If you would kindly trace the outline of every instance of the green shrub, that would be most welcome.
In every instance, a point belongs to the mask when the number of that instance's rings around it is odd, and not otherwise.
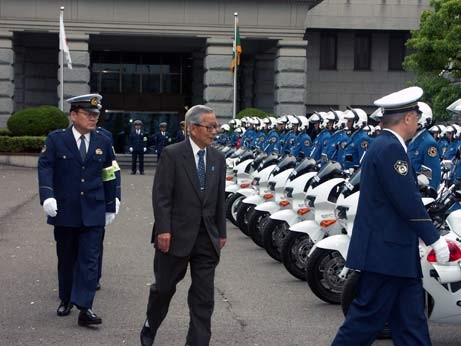
[[[240,119],[244,117],[253,117],[264,118],[268,116],[268,114],[260,109],[256,108],[245,108],[236,114],[236,118]]]
[[[13,114],[8,120],[7,125],[9,130],[16,136],[43,136],[56,129],[68,127],[68,118],[64,112],[53,106],[41,106],[38,107],[21,110]]]
[[[16,153],[20,152],[33,153],[37,153],[41,151],[44,145],[46,137],[42,136],[28,136],[16,137],[0,136],[0,152],[7,152]]]
[[[11,130],[10,132],[8,129],[4,128],[0,128],[0,136],[12,136]]]

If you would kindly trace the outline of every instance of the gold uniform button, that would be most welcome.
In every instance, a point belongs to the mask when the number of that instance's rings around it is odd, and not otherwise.
[[[85,166],[82,166],[82,170],[86,169],[85,168]]]
[[[82,197],[84,194],[83,190],[81,193]]]
[[[81,179],[81,182],[85,182],[85,179]]]

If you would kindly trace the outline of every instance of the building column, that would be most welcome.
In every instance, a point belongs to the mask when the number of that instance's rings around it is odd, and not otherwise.
[[[13,101],[14,91],[14,62],[13,39],[13,33],[9,31],[0,31],[0,127],[5,128],[6,126],[7,120],[13,112],[14,100]]]
[[[226,122],[233,117],[233,76],[230,70],[232,51],[232,39],[208,38],[206,45],[206,51],[204,59],[204,100],[205,104],[214,110],[220,123]]]
[[[70,51],[72,63],[72,69],[68,69],[64,58],[64,100],[72,97],[90,93],[90,69],[89,71],[90,60],[88,48],[89,34],[74,33],[70,32],[67,35],[67,39]],[[64,112],[68,112],[71,105],[64,101]],[[59,90],[60,86],[58,84],[58,99],[59,97]],[[58,77],[60,72],[60,68],[58,68]],[[104,98],[101,103],[104,105]]]
[[[277,115],[290,114],[305,115],[305,100],[306,68],[306,53],[307,41],[298,41],[280,40],[277,45],[276,55],[274,68],[275,74],[275,89],[274,110]]]
[[[274,54],[267,53],[265,54],[257,54],[255,57],[255,98],[254,107],[258,108],[273,115],[274,111]]]
[[[192,68],[192,102],[191,106],[204,103],[203,99],[204,79],[204,52],[194,52],[192,55],[193,62],[192,63],[193,67]]]

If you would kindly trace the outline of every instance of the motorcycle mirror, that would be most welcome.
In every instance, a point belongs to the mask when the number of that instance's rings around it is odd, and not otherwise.
[[[419,173],[427,177],[428,179],[432,179],[432,169],[424,165],[421,165]]]
[[[353,162],[353,158],[352,154],[346,154],[345,157],[345,161],[349,162]]]

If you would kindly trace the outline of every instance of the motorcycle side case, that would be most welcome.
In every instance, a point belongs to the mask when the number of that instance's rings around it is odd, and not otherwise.
[[[333,235],[321,240],[314,245],[309,254],[309,257],[316,248],[320,248],[330,250],[336,250],[341,254],[344,259],[346,259],[349,245],[350,241],[350,236],[343,234]]]
[[[461,209],[459,209],[452,212],[447,216],[446,221],[451,231],[455,233],[457,236],[461,237]]]
[[[225,191],[227,193],[234,193],[238,190],[241,189],[239,184],[235,184],[234,182],[234,184],[226,186]]]

